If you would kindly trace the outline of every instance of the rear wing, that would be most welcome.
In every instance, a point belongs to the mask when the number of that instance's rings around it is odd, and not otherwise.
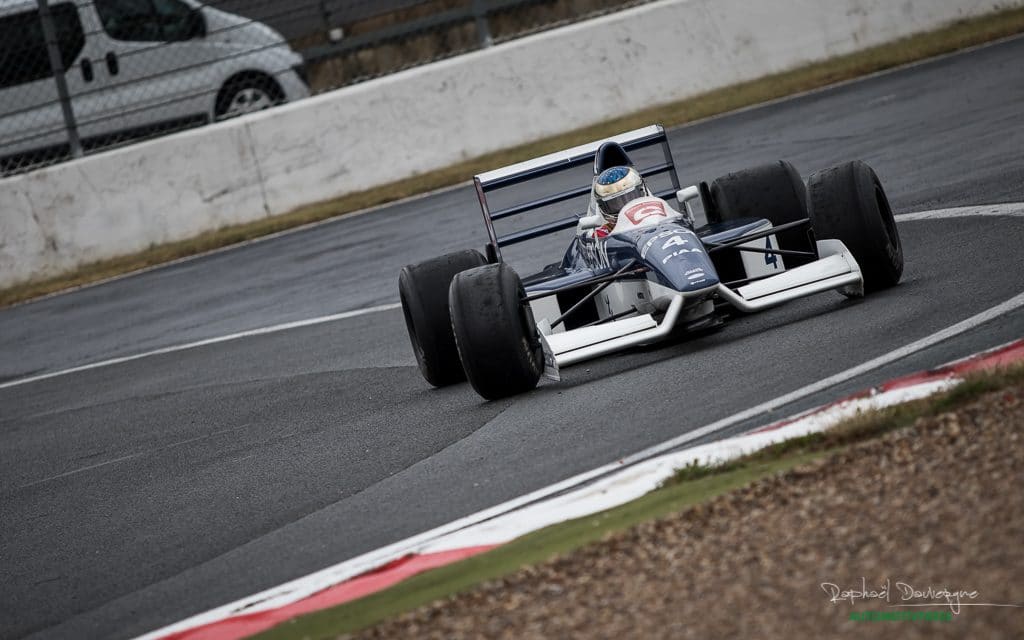
[[[576,168],[593,163],[596,150],[606,141],[617,141],[628,152],[660,144],[663,154],[663,162],[637,169],[645,178],[661,174],[668,174],[672,186],[653,194],[662,198],[671,197],[681,188],[666,134],[662,126],[654,125],[625,133],[480,174],[473,178],[489,237],[488,258],[492,261],[501,261],[501,248],[574,227],[585,212],[501,236],[495,232],[494,221],[522,214],[588,194],[592,186],[590,182],[575,188],[493,211],[488,207],[487,192]]]

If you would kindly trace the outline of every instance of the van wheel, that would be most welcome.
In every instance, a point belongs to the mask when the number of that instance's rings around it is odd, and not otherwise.
[[[258,73],[250,73],[235,76],[229,79],[218,94],[215,107],[215,115],[218,120],[226,119],[270,108],[285,101],[284,93],[276,81],[269,77]]]

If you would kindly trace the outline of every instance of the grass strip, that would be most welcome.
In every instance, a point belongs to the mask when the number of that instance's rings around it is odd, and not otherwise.
[[[659,106],[541,140],[475,158],[452,166],[338,198],[302,207],[288,213],[203,233],[191,239],[151,247],[136,253],[85,265],[61,275],[0,289],[0,307],[116,276],[292,228],[376,206],[465,181],[478,173],[657,122],[669,127],[678,125],[816,88],[1024,32],[1024,9],[1014,9],[955,23],[948,27],[774,75],[712,91],[692,98]]]
[[[605,534],[674,513],[749,484],[771,474],[780,473],[912,424],[919,418],[938,415],[968,405],[986,393],[1007,388],[1024,381],[1024,365],[971,374],[959,385],[944,393],[901,405],[862,413],[825,432],[787,440],[733,461],[713,466],[694,465],[681,469],[657,490],[634,501],[600,513],[550,526],[517,539],[494,550],[451,565],[420,574],[378,593],[329,609],[296,618],[256,636],[264,640],[280,640],[298,638],[330,638],[367,627],[387,618],[513,572],[524,566],[538,563],[601,539]]]

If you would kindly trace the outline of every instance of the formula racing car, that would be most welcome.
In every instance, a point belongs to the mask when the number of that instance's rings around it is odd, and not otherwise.
[[[890,205],[879,179],[868,165],[857,160],[812,174],[806,185],[791,164],[782,161],[743,170],[681,189],[666,135],[661,126],[653,126],[478,175],[474,180],[489,239],[484,252],[464,250],[403,268],[399,280],[400,297],[410,338],[421,373],[429,384],[440,387],[466,379],[486,400],[506,397],[533,389],[543,374],[558,380],[560,368],[606,354],[720,326],[725,319],[832,289],[853,297],[897,284],[903,272],[903,252]],[[522,279],[503,258],[502,249],[572,227],[577,231],[560,261]],[[593,180],[587,184],[492,211],[487,195],[516,184],[549,185],[552,175],[593,164]],[[494,222],[540,210],[550,210],[590,193],[587,210],[499,236]],[[658,152],[656,161],[640,166],[632,160],[638,152]],[[708,223],[695,228],[698,206]],[[656,180],[667,183],[662,189],[649,187]]]

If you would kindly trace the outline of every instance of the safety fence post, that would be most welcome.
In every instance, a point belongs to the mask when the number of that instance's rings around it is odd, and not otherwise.
[[[472,7],[476,25],[479,42],[482,49],[492,45],[492,41],[487,18],[487,3],[483,0],[473,0]]]
[[[76,158],[81,157],[83,152],[67,86],[64,67],[60,50],[58,38],[50,10],[48,0],[37,0],[44,37],[47,47],[49,62],[55,81],[64,121],[66,126],[71,155]]]

